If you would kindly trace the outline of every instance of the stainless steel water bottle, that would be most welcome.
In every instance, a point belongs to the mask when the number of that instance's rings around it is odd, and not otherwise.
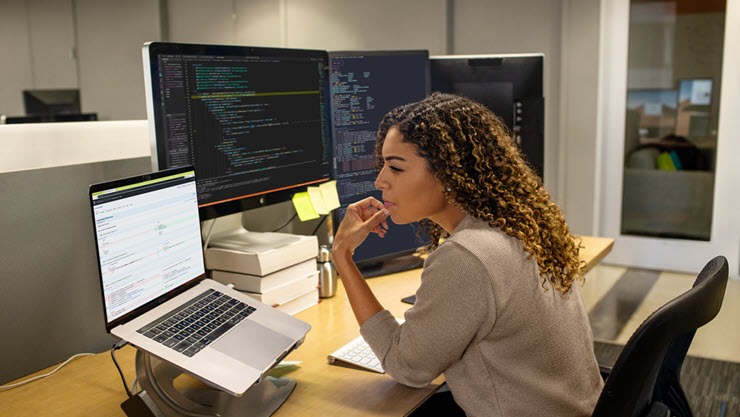
[[[318,277],[319,296],[321,298],[327,298],[332,297],[335,295],[337,287],[337,274],[332,261],[331,260],[331,251],[329,247],[325,245],[321,245],[319,253],[318,261],[319,279]]]

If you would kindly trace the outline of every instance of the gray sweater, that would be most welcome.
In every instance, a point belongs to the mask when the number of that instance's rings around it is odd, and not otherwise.
[[[415,387],[425,386],[443,372],[455,400],[469,416],[590,416],[603,386],[593,348],[592,333],[577,283],[567,295],[553,289],[548,281],[543,287],[534,258],[529,260],[519,241],[477,219],[466,217],[447,239],[426,260],[415,305],[405,313],[405,323],[400,326],[387,310],[379,312],[362,325],[361,333],[378,357],[387,373],[401,383]]]

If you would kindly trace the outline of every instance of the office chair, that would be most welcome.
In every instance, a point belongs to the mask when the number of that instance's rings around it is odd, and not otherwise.
[[[626,344],[606,378],[604,388],[591,417],[655,417],[659,416],[692,417],[693,415],[680,382],[681,367],[696,330],[712,320],[719,312],[724,296],[729,270],[726,257],[718,256],[711,260],[700,272],[692,288],[658,309],[641,324]]]

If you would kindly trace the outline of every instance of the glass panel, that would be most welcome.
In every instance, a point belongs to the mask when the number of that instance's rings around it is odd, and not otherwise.
[[[630,0],[629,46],[621,230],[621,234],[710,241],[714,182],[726,0],[699,0],[659,1]]]

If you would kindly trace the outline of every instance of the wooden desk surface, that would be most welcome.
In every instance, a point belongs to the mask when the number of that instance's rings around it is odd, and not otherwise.
[[[342,365],[328,365],[326,356],[359,334],[358,327],[341,285],[335,297],[323,300],[316,306],[297,314],[296,317],[311,324],[312,328],[302,346],[287,357],[287,361],[302,361],[299,365],[279,369],[280,376],[291,377],[298,382],[295,391],[273,416],[315,416],[319,415],[372,416],[405,415],[434,391],[443,381],[443,377],[437,378],[432,385],[424,388],[411,388],[394,382],[389,376]],[[14,389],[0,392],[0,416],[125,416],[119,405],[126,399],[120,378],[110,358],[110,353],[106,351],[95,355],[77,358],[51,376]],[[403,317],[403,312],[411,306],[400,302],[401,298],[414,293],[420,282],[420,270],[413,270],[367,280],[381,303],[397,317]],[[583,237],[581,256],[589,270],[605,257],[611,249],[614,239]],[[134,349],[128,346],[115,353],[129,384],[135,379]],[[19,380],[55,369],[51,367]]]

